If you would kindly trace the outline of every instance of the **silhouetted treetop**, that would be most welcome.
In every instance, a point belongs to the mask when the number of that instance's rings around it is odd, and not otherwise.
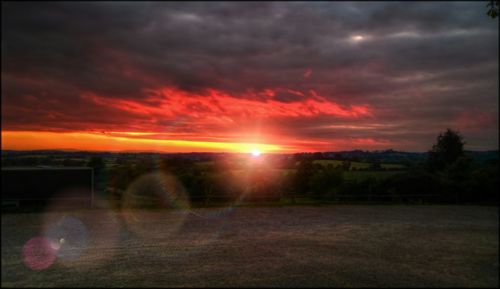
[[[495,18],[498,16],[499,12],[499,1],[497,1],[491,0],[487,5],[488,8],[489,6],[489,10],[487,11],[487,15],[493,18]]]
[[[428,162],[429,167],[431,171],[442,170],[446,167],[454,162],[460,157],[464,156],[464,143],[463,138],[458,131],[454,131],[448,128],[445,133],[440,133],[437,138],[437,142],[433,145],[432,149],[429,153]]]

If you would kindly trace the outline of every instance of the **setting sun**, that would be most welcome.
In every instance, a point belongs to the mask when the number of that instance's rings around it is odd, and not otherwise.
[[[2,286],[115,287],[260,287],[264,286],[327,287],[348,285],[354,287],[500,287],[498,272],[498,189],[499,133],[499,0],[434,2],[430,1],[275,1],[267,3],[218,1],[193,3],[180,1],[72,2],[2,1],[1,127],[0,134],[2,194]]]

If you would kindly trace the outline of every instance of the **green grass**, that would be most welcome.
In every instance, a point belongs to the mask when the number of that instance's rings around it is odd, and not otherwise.
[[[330,164],[334,166],[342,166],[343,161],[339,160],[315,160],[314,163],[316,163],[327,166],[326,165]],[[353,169],[366,169],[370,167],[370,163],[360,162],[351,162],[351,164],[350,168]]]
[[[365,162],[351,162],[350,170],[351,169],[367,169],[370,167],[371,163]],[[314,163],[316,163],[324,165],[332,164],[334,166],[342,166],[343,161],[339,160],[315,160]],[[401,164],[395,164],[383,163],[382,162],[381,167],[385,169],[402,169],[406,168],[406,166]]]
[[[363,180],[369,178],[374,178],[378,180],[385,179],[395,174],[400,173],[397,171],[347,171],[343,173],[346,180]]]
[[[340,166],[342,165],[342,161],[338,160],[314,160],[313,163],[317,163],[322,165],[326,165],[331,164],[334,166]]]
[[[381,167],[385,169],[405,169],[406,167],[405,165],[399,164],[387,164],[383,163],[382,165],[381,163]]]
[[[355,170],[353,171],[346,171],[342,174],[346,180],[361,180],[369,178],[374,178],[378,180],[385,179],[394,175],[400,173],[400,171],[373,171],[361,170],[357,171]],[[296,169],[273,169],[272,172],[280,174],[284,176],[285,175],[292,173],[296,171]],[[240,169],[235,169],[230,172],[236,177],[242,177],[246,170]],[[210,173],[214,176],[219,175],[219,173]]]
[[[364,170],[369,169],[371,164],[367,162],[351,162],[350,170]],[[312,162],[326,166],[330,164],[336,167],[342,166],[343,161],[339,160],[315,160]],[[384,169],[405,169],[406,167],[405,165],[399,164],[382,163],[381,166]],[[205,170],[212,166],[215,163],[212,161],[205,161],[201,162],[197,162],[196,165],[200,168]],[[287,172],[296,171],[293,169],[281,169]],[[242,169],[235,169],[234,172],[242,171]]]

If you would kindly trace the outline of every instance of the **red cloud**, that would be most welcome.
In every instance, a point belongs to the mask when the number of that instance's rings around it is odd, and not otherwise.
[[[98,106],[108,108],[116,112],[124,112],[131,120],[124,124],[122,132],[130,131],[147,132],[152,133],[144,137],[158,139],[184,139],[210,141],[248,141],[252,142],[269,141],[276,143],[282,143],[306,149],[307,144],[294,143],[300,138],[296,131],[285,132],[282,124],[294,120],[313,119],[319,117],[332,117],[336,119],[358,119],[372,116],[372,111],[368,105],[342,105],[329,100],[313,91],[304,92],[280,88],[247,93],[239,95],[233,95],[224,91],[213,89],[207,89],[202,92],[190,92],[170,87],[165,87],[154,90],[145,90],[145,97],[141,99],[126,99],[106,97],[90,93],[82,94],[83,99]],[[292,94],[298,98],[293,101],[280,101],[274,97],[281,92]],[[130,134],[126,137],[136,137]],[[140,129],[131,129],[133,126]]]
[[[343,118],[357,118],[371,116],[371,111],[368,105],[359,105],[343,106],[318,95],[314,92],[309,92],[308,95],[297,91],[286,91],[306,97],[300,100],[291,102],[284,102],[273,99],[277,91],[269,89],[259,93],[247,93],[243,95],[233,96],[226,92],[209,88],[203,93],[197,93],[184,91],[174,88],[167,87],[156,90],[148,90],[148,97],[144,100],[113,99],[89,93],[83,94],[83,98],[96,104],[110,107],[139,115],[146,115],[159,118],[170,118],[184,115],[188,115],[193,119],[202,120],[211,122],[232,124],[243,118],[287,118],[310,117],[325,115]]]
[[[305,77],[303,78],[309,78],[311,76],[312,72],[312,71],[310,68],[305,71],[303,76]]]
[[[498,115],[493,113],[479,111],[469,111],[461,113],[456,119],[456,123],[459,128],[463,130],[471,130],[494,129],[498,129]]]

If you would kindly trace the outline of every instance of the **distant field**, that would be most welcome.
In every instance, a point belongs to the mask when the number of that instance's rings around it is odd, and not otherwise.
[[[347,171],[343,173],[346,180],[361,180],[369,178],[373,178],[378,179],[378,180],[387,178],[395,174],[400,173],[397,171]]]
[[[351,164],[350,168],[356,170],[362,169],[367,169],[370,167],[370,163],[360,162],[351,162]],[[332,164],[334,166],[341,166],[343,162],[344,161],[338,160],[315,160],[314,163],[318,163],[324,165]],[[405,169],[406,167],[405,165],[399,164],[382,163],[381,166],[384,169]],[[205,169],[214,164],[213,163],[212,161],[205,161],[203,162],[199,162],[195,163],[201,168]]]
[[[9,287],[234,287],[267,286],[310,287],[499,287],[499,254],[498,208],[473,206],[338,206],[317,207],[301,206],[262,208],[229,208],[195,209],[192,214],[130,211],[118,218],[117,214],[103,210],[37,214],[2,214],[2,286]],[[43,232],[44,224],[60,224],[45,230],[58,238],[59,255],[53,264],[43,271],[35,271],[25,266],[22,260],[22,248],[27,241]],[[50,253],[43,258],[34,259],[40,261],[49,258]]]
[[[341,166],[343,162],[344,161],[338,160],[315,160],[314,163],[318,163],[324,165],[332,164],[334,166]],[[353,169],[365,169],[369,168],[370,164],[369,163],[355,162],[351,162],[351,164],[350,168]]]
[[[406,167],[405,165],[399,164],[382,163],[381,166],[382,168],[387,169],[405,169]]]
[[[346,180],[363,180],[369,178],[374,178],[379,180],[387,178],[395,174],[400,173],[400,171],[364,171],[346,171],[342,174]],[[295,171],[295,169],[275,169],[274,172],[279,172],[284,175]],[[230,170],[234,175],[238,176],[244,173],[246,170]]]
[[[200,167],[201,168],[205,169],[213,165],[215,163],[212,161],[204,161],[202,162],[196,162],[196,165]]]
[[[370,167],[370,163],[362,162],[351,162],[351,164],[350,168],[355,170],[360,169],[367,169]],[[334,166],[341,166],[343,162],[344,161],[338,160],[316,160],[313,162],[318,163],[325,165],[331,164]],[[401,164],[395,164],[383,163],[382,162],[381,167],[385,169],[403,169],[407,167]]]

